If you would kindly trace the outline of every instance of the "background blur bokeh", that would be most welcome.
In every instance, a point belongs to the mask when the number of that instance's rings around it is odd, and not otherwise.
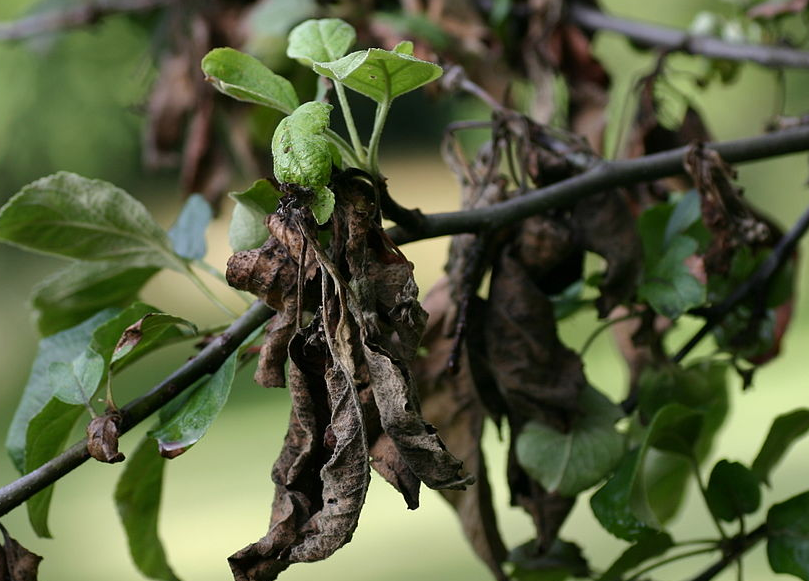
[[[173,174],[143,174],[139,153],[143,106],[154,74],[148,20],[115,18],[88,30],[0,46],[0,203],[35,178],[63,169],[114,182],[143,200],[164,227],[170,224],[182,203]],[[170,561],[181,579],[207,581],[230,579],[225,557],[265,533],[272,491],[268,473],[285,433],[289,399],[284,391],[266,391],[253,385],[249,368],[240,374],[225,412],[199,445],[167,466],[161,528]],[[317,580],[325,576],[334,581],[488,579],[488,573],[467,548],[455,517],[437,494],[424,489],[421,509],[410,513],[396,492],[375,476],[354,541],[324,563],[294,566],[282,576],[289,581]],[[130,560],[111,496],[122,466],[89,463],[58,483],[50,519],[54,540],[35,539],[22,508],[2,519],[5,525],[25,546],[46,557],[40,570],[43,581],[127,581],[141,579]],[[803,267],[794,321],[782,357],[758,373],[755,388],[742,395],[734,379],[731,418],[720,437],[714,456],[749,462],[759,447],[775,414],[809,403],[809,379],[805,361],[809,348],[809,310],[803,297],[809,288],[809,269]],[[467,104],[438,103],[439,116],[417,112],[424,102],[396,103],[383,146],[383,171],[390,177],[390,191],[402,203],[428,212],[456,209],[458,193],[454,178],[441,163],[438,148],[442,115],[486,115]],[[25,301],[33,285],[57,267],[59,261],[0,246],[0,432],[8,427],[38,341]],[[740,138],[760,132],[766,119],[776,110],[779,97],[773,72],[745,65],[736,84],[693,95],[718,139]],[[740,179],[751,201],[788,227],[809,202],[805,154],[740,167]],[[180,277],[170,273],[157,276],[145,290],[145,301],[204,325],[221,323],[218,312]],[[612,0],[602,2],[613,13],[685,27],[699,9],[725,10],[721,1],[681,0],[674,2]],[[531,537],[529,518],[508,506],[504,473],[504,447],[490,428],[486,444],[503,534],[511,547]],[[652,63],[615,35],[601,34],[596,49],[614,76],[618,106],[625,101],[620,96]],[[605,566],[625,546],[595,525],[583,498],[561,535],[578,540],[595,566]],[[156,355],[124,373],[115,388],[121,402],[149,388],[191,353],[186,345]],[[809,441],[797,444],[775,475],[773,488],[765,492],[764,508],[809,487]],[[586,371],[591,383],[618,399],[626,379],[607,335],[603,335],[588,354]],[[440,276],[447,239],[406,246],[423,292]],[[680,538],[702,537],[713,533],[700,499],[692,492],[673,529]],[[809,107],[809,80],[806,73],[787,72],[786,113],[804,113]],[[222,269],[229,254],[226,235],[229,205],[208,232],[209,262]],[[574,347],[580,346],[595,324],[592,313],[565,323],[563,336]],[[772,579],[761,546],[745,561],[748,579]],[[705,564],[695,560],[664,570],[655,578],[681,580]],[[0,21],[22,15],[30,0],[0,1]],[[0,486],[17,477],[5,455],[0,453]],[[122,441],[123,452],[132,450],[145,426]],[[698,59],[675,56],[674,63],[687,71]],[[755,525],[763,513],[748,520]],[[622,115],[620,105],[611,114]],[[721,579],[734,578],[730,570]]]

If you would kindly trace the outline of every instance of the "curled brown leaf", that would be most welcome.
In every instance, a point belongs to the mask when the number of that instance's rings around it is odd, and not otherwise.
[[[92,419],[86,429],[88,451],[92,457],[101,462],[108,463],[116,463],[124,460],[125,456],[118,451],[119,427],[121,418],[118,413],[113,412]]]

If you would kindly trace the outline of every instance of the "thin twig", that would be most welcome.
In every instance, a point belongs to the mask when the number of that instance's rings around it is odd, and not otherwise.
[[[781,239],[767,258],[745,282],[740,285],[721,303],[709,311],[709,315],[704,324],[699,330],[678,352],[673,358],[673,362],[680,362],[718,323],[744,299],[752,294],[763,291],[769,283],[774,275],[792,255],[797,244],[809,228],[809,207],[807,207],[791,229]]]
[[[520,196],[486,207],[454,212],[422,215],[417,224],[408,227],[396,226],[387,231],[397,245],[429,238],[468,232],[480,232],[497,228],[513,223],[552,208],[567,206],[588,196],[613,188],[633,185],[683,173],[683,158],[690,145],[675,149],[629,160],[603,161],[584,173],[539,189],[531,190]],[[802,126],[757,136],[731,141],[706,144],[707,148],[714,150],[728,163],[740,163],[768,158],[803,151],[809,149],[809,126]]]
[[[197,356],[188,361],[146,394],[120,409],[121,419],[119,434],[125,433],[154,413],[202,377],[217,370],[224,362],[252,332],[270,317],[272,310],[260,301],[256,301],[247,311],[237,319],[220,335],[204,347]],[[0,489],[0,516],[4,515],[38,492],[60,479],[90,458],[87,448],[87,440],[84,439],[33,471]]]
[[[809,52],[777,46],[768,46],[724,41],[713,37],[691,34],[677,29],[610,16],[597,9],[585,5],[579,2],[572,2],[568,8],[567,16],[570,21],[585,29],[593,31],[602,30],[615,32],[626,37],[638,45],[643,47],[701,55],[706,57],[745,62],[752,62],[768,67],[809,68]]]
[[[53,10],[36,14],[16,20],[5,22],[0,22],[0,41],[8,41],[19,40],[42,34],[49,33],[91,25],[108,16],[125,13],[146,11],[165,6],[180,0],[99,0],[60,10]]]
[[[725,569],[728,565],[737,560],[746,552],[767,536],[767,525],[764,523],[746,535],[733,538],[729,547],[718,561],[708,567],[699,574],[688,581],[709,581]]]

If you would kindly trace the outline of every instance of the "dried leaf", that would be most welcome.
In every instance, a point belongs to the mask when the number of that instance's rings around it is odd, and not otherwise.
[[[414,510],[419,507],[419,491],[421,482],[406,463],[389,435],[382,433],[370,448],[371,466],[402,495],[409,509]]]
[[[635,293],[643,263],[642,248],[635,226],[635,222],[623,193],[619,191],[610,191],[597,194],[577,203],[573,212],[573,219],[577,235],[583,247],[605,258],[608,267],[599,286],[601,295],[596,301],[599,317],[604,318],[617,306],[628,301]]]
[[[3,536],[3,543],[0,547],[0,581],[37,581],[38,575],[38,567],[42,557],[29,551],[12,538],[6,529],[0,523],[0,530]]]
[[[92,457],[101,462],[108,463],[116,463],[124,460],[125,456],[118,451],[119,426],[121,418],[119,414],[115,412],[94,418],[88,425],[86,430],[88,442],[87,445],[88,451]]]
[[[380,413],[381,422],[385,431],[393,440],[406,462],[417,477],[428,486],[435,489],[448,488],[462,489],[474,481],[474,477],[461,474],[462,463],[450,454],[437,434],[435,427],[425,422],[420,413],[417,395],[409,373],[401,369],[388,356],[376,352],[365,346],[364,351],[371,377],[371,385]]]
[[[552,303],[531,281],[523,268],[512,258],[505,253],[501,258],[498,269],[493,273],[486,317],[486,338],[489,361],[500,389],[512,411],[517,411],[523,416],[554,423],[561,423],[560,430],[565,428],[564,414],[576,410],[579,393],[586,384],[579,356],[561,343],[557,335]],[[562,411],[562,416],[556,417]]]
[[[448,448],[463,462],[465,468],[476,478],[476,485],[464,490],[442,490],[441,494],[454,508],[460,519],[465,534],[476,553],[499,581],[507,578],[501,566],[508,553],[498,530],[490,485],[481,445],[485,412],[477,397],[472,373],[466,351],[462,353],[457,373],[446,373],[446,363],[455,341],[442,333],[446,317],[453,307],[449,292],[448,280],[444,278],[432,288],[424,303],[431,311],[424,342],[429,354],[414,363],[413,372],[419,386],[425,419],[435,424],[444,438]]]

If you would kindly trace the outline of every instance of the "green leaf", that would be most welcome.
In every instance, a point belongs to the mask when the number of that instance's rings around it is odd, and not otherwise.
[[[689,458],[694,457],[696,444],[704,421],[704,414],[677,403],[672,403],[661,408],[650,424],[645,441],[646,445],[654,447],[660,450],[682,455]]]
[[[308,102],[300,106],[289,116],[281,120],[275,131],[272,142],[273,164],[274,174],[280,182],[297,184],[309,188],[315,188],[327,185],[331,178],[332,158],[331,147],[324,134],[329,124],[329,116],[332,106],[324,103],[316,102]]]
[[[742,516],[756,511],[760,505],[761,495],[758,479],[749,469],[740,463],[721,460],[714,467],[710,476],[706,492],[706,500],[709,508],[716,517],[729,522],[733,521]]]
[[[54,390],[54,397],[66,403],[76,405],[88,405],[96,391],[106,371],[106,365],[103,357],[96,352],[92,348],[88,348],[70,363],[60,361],[52,363],[49,368],[49,378]]]
[[[245,205],[238,204],[234,207],[228,231],[229,244],[233,251],[236,252],[260,247],[267,239],[269,235],[268,231],[265,225],[266,214],[256,212]]]
[[[562,581],[570,576],[581,577],[587,577],[590,572],[588,564],[583,555],[581,549],[574,543],[568,542],[557,538],[546,553],[537,556],[537,543],[533,540],[518,546],[510,552],[507,560],[515,566],[510,578],[522,581]]]
[[[771,568],[774,572],[794,575],[805,581],[809,581],[809,492],[805,492],[784,502],[770,507],[767,518],[767,552]]]
[[[402,40],[393,48],[393,52],[413,56],[414,52],[414,45],[412,41],[406,40]]]
[[[78,418],[85,412],[84,406],[70,405],[53,398],[29,421],[26,439],[24,472],[28,473],[38,468],[62,452]],[[48,516],[54,485],[50,485],[27,500],[26,505],[30,523],[35,533],[41,537],[52,538],[48,526]]]
[[[265,223],[266,215],[275,212],[282,194],[276,190],[268,180],[260,179],[253,183],[250,188],[242,192],[232,192],[228,195],[237,203],[233,210],[228,233],[230,246],[235,252],[259,247],[268,239],[268,232]]]
[[[221,411],[227,401],[235,375],[238,359],[246,347],[263,331],[259,328],[250,335],[210,378],[198,385],[168,419],[161,416],[160,424],[148,434],[157,440],[161,455],[172,458],[182,454],[203,437]]]
[[[634,544],[625,550],[611,566],[599,577],[597,581],[621,581],[623,575],[654,557],[661,556],[674,546],[674,540],[665,532],[651,532],[644,535]]]
[[[671,241],[661,259],[645,272],[643,281],[638,290],[638,296],[649,303],[655,311],[669,318],[676,318],[692,308],[700,305],[706,301],[706,288],[690,272],[684,260],[695,253],[699,244],[692,238],[677,234]]]
[[[619,409],[597,390],[589,387],[582,392],[579,403],[582,413],[574,419],[568,433],[562,433],[544,424],[533,421],[527,424],[517,438],[517,457],[521,466],[550,492],[557,492],[564,496],[573,496],[597,483],[613,470],[622,457],[624,449],[624,438],[614,429],[614,424],[622,415]]]
[[[276,211],[282,195],[267,179],[258,179],[247,189],[240,192],[232,192],[228,194],[235,202],[256,212],[262,214],[262,221],[263,217]]]
[[[188,320],[164,313],[152,312],[147,314],[124,330],[116,344],[110,360],[110,365],[117,371],[130,364],[149,352],[155,350],[161,346],[179,339],[184,339],[196,336],[197,332],[196,326]]]
[[[289,34],[289,42],[287,50],[287,57],[298,60],[303,66],[311,67],[314,62],[323,61],[332,61],[338,59],[344,55],[356,40],[356,34],[353,27],[340,19],[330,18],[328,19],[308,20],[295,27]]]
[[[94,350],[102,356],[107,366],[111,363],[113,354],[119,340],[128,327],[149,314],[159,312],[157,308],[141,302],[135,302],[117,315],[100,325],[93,333],[89,348]]]
[[[398,96],[416,89],[440,77],[444,73],[439,65],[418,59],[408,54],[373,48],[363,51],[357,51],[333,62],[317,62],[312,66],[316,72],[339,82],[379,103],[389,103]]]
[[[683,195],[674,207],[667,221],[664,233],[664,244],[669,245],[678,234],[686,234],[692,226],[700,222],[701,216],[701,198],[699,194],[696,190],[691,190]]]
[[[335,204],[335,200],[334,193],[326,186],[321,186],[314,189],[315,195],[314,201],[310,204],[310,208],[318,224],[325,224],[331,216],[333,212]]]
[[[212,83],[217,90],[236,99],[269,107],[290,115],[298,106],[299,102],[295,89],[289,81],[273,72],[255,58],[231,48],[218,48],[209,52],[202,60],[202,69],[208,81]]]
[[[582,298],[585,283],[581,278],[571,284],[560,293],[549,297],[553,306],[555,321],[560,321],[576,313],[583,308],[593,304],[593,300]]]
[[[809,429],[809,409],[798,409],[776,418],[773,423],[762,447],[752,464],[751,468],[753,473],[760,481],[769,484],[769,476],[772,470],[781,459],[795,440],[803,436]]]
[[[641,446],[627,453],[622,460],[612,477],[589,499],[593,513],[604,528],[616,537],[629,541],[638,541],[655,530],[648,523],[657,523],[657,519],[649,506],[643,483],[643,463],[647,449]],[[641,489],[641,493],[632,494],[634,488]],[[634,504],[630,503],[634,498]]]
[[[86,349],[92,337],[92,333],[99,325],[115,316],[119,311],[115,309],[105,309],[79,325],[40,340],[34,362],[20,402],[16,410],[9,429],[6,441],[6,447],[15,466],[21,473],[25,471],[28,464],[25,459],[26,437],[30,423],[43,409],[53,396],[53,388],[49,379],[49,368],[53,362],[71,362]]]
[[[0,212],[0,240],[37,252],[85,260],[102,260],[113,259],[122,264],[129,263],[139,267],[145,266],[166,267],[185,272],[185,263],[173,251],[168,237],[141,203],[122,190],[107,182],[87,179],[69,172],[61,172],[31,183],[10,199]]]
[[[207,251],[205,237],[205,233],[213,215],[212,207],[201,194],[192,194],[186,201],[176,221],[167,234],[177,255],[190,260],[202,259]]]
[[[130,262],[120,263],[116,261],[98,261],[94,262],[76,261],[38,284],[34,289],[32,297],[32,305],[36,312],[37,324],[40,333],[45,337],[76,325],[103,309],[110,307],[122,307],[134,301],[143,285],[160,269],[152,267],[132,267]]]
[[[168,581],[179,581],[177,577],[168,564],[163,546],[158,534],[158,521],[165,461],[158,453],[154,441],[146,437],[139,445],[135,452],[128,457],[115,491],[115,500],[118,512],[127,535],[131,555],[136,566],[147,577]]]
[[[693,476],[692,462],[682,456],[653,449],[647,449],[643,470],[643,490],[648,506],[653,507],[653,512],[658,523],[664,524],[674,517],[682,505],[688,485]]]

